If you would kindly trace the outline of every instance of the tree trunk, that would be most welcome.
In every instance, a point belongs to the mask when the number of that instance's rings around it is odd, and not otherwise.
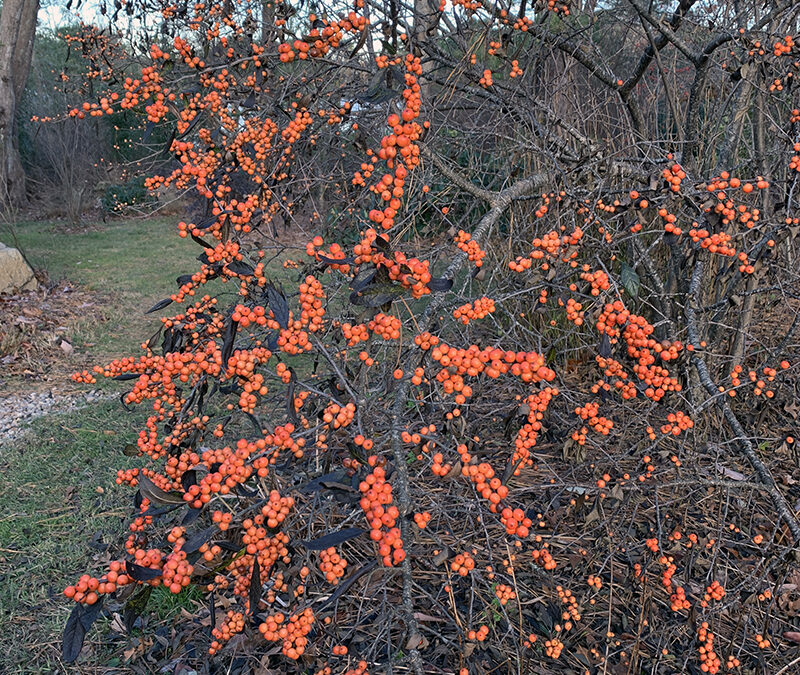
[[[15,120],[18,100],[22,93],[29,73],[39,5],[39,0],[4,0],[0,17],[0,205],[7,207],[17,205],[23,202],[25,197],[25,176],[20,157],[17,139]]]
[[[429,104],[433,94],[433,84],[431,80],[431,75],[435,65],[425,51],[425,45],[431,40],[435,40],[434,35],[439,19],[438,3],[433,0],[414,0],[414,18],[413,35],[414,51],[422,60],[422,76],[420,84],[423,102]]]

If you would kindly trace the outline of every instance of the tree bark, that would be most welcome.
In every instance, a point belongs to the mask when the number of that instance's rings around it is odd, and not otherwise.
[[[16,119],[17,103],[23,92],[30,68],[39,4],[39,0],[4,0],[0,17],[0,205],[7,207],[21,204],[25,198],[25,175],[21,162],[17,138]]]
[[[413,34],[414,52],[422,59],[422,77],[420,82],[422,93],[423,103],[429,103],[433,95],[433,88],[432,75],[435,65],[425,50],[425,45],[434,38],[434,34],[439,20],[438,4],[434,0],[414,0],[414,21]]]

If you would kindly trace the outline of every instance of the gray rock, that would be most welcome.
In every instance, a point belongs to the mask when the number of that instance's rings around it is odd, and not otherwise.
[[[18,249],[8,247],[0,242],[0,293],[9,293],[26,290],[34,290],[39,286],[33,272]]]

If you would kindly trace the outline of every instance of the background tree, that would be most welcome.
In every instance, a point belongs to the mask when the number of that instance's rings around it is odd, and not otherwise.
[[[21,204],[25,196],[25,176],[20,157],[16,126],[17,103],[22,95],[29,72],[36,29],[39,0],[4,0],[0,14],[0,203],[6,206]]]

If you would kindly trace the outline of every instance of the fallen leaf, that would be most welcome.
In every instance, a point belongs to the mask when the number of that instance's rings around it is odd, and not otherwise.
[[[732,480],[739,481],[744,481],[746,478],[746,476],[740,472],[728,468],[718,463],[716,465],[717,470],[725,477]]]

